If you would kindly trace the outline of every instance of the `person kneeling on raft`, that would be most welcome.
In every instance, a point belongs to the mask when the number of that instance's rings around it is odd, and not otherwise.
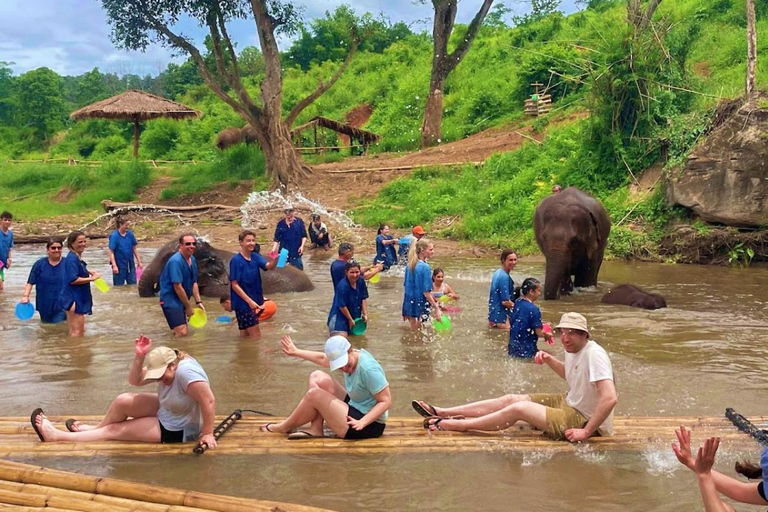
[[[284,335],[281,342],[283,353],[309,361],[334,371],[341,370],[344,374],[344,388],[323,371],[314,371],[309,378],[308,391],[288,418],[281,422],[267,423],[260,428],[263,432],[288,433],[308,423],[309,427],[289,434],[288,439],[322,437],[324,421],[339,438],[348,439],[378,438],[383,434],[392,400],[389,385],[382,367],[368,351],[353,349],[348,340],[342,336],[332,336],[325,342],[324,352],[297,349],[290,336]]]
[[[39,408],[32,413],[31,423],[42,442],[89,442],[115,440],[154,443],[177,443],[199,441],[214,449],[218,443],[213,435],[215,412],[215,401],[206,373],[196,360],[183,352],[162,346],[152,349],[152,340],[142,335],[135,342],[135,356],[127,379],[131,385],[138,386],[157,383],[157,393],[123,393],[113,401],[103,419],[96,426],[86,425],[72,418],[66,421],[68,432],[57,429]]]

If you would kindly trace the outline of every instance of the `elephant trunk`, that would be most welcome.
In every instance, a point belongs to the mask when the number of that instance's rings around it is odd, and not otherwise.
[[[544,287],[544,300],[555,300],[559,299],[561,287],[566,279],[570,280],[569,269],[569,259],[564,253],[550,253],[546,254],[546,271]]]
[[[157,276],[155,272],[148,266],[144,271],[138,283],[138,292],[140,297],[152,297],[156,294]]]

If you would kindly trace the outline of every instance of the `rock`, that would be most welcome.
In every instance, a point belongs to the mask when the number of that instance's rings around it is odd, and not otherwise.
[[[728,116],[692,152],[682,170],[671,173],[667,178],[667,194],[671,202],[689,208],[705,221],[720,223],[731,226],[755,226],[768,225],[768,210],[766,206],[768,191],[768,109],[759,107],[759,102],[743,105]]]

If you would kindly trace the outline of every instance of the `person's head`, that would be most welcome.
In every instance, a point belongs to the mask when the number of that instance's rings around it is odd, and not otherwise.
[[[295,213],[295,209],[293,205],[292,204],[288,204],[284,207],[283,211],[286,219],[291,221],[294,217]]]
[[[5,230],[6,230],[10,227],[12,223],[13,215],[8,211],[3,211],[0,215],[0,226]]]
[[[63,246],[63,242],[52,239],[49,239],[46,244],[46,248],[48,257],[51,261],[55,262],[60,260],[62,256]]]
[[[350,243],[344,242],[339,245],[338,250],[339,259],[346,261],[351,261],[354,257],[354,246]]]
[[[443,269],[439,268],[435,268],[432,274],[432,279],[435,286],[432,288],[438,288],[443,285],[442,284],[444,280],[444,273]]]
[[[533,277],[529,277],[524,280],[520,289],[522,296],[534,302],[539,298],[542,292],[541,287],[540,281]]]
[[[115,223],[116,229],[122,232],[126,231],[130,226],[130,221],[126,218],[125,218],[120,217],[116,218]]]
[[[311,221],[317,226],[319,226],[321,223],[321,218],[319,214],[317,213],[312,213],[310,219],[311,217]]]
[[[348,373],[350,359],[349,354],[352,349],[351,345],[345,337],[337,335],[329,338],[327,340],[324,347],[324,352],[328,360],[330,372],[339,369]]]
[[[390,230],[388,225],[386,224],[381,224],[378,229],[377,232],[378,235],[385,235],[385,236],[390,234]]]
[[[422,226],[418,225],[412,229],[412,233],[413,235],[417,240],[422,238],[422,237],[426,235],[426,232]]]
[[[511,272],[515,268],[517,261],[517,253],[512,249],[507,248],[503,250],[500,256],[501,266],[507,273]]]
[[[231,299],[229,294],[225,294],[220,297],[220,304],[225,311],[228,312],[232,312]]]
[[[182,360],[186,357],[186,353],[168,347],[162,346],[153,349],[146,355],[144,368],[145,370],[144,379],[149,380],[160,380],[164,385],[169,385],[173,382],[178,364]]]
[[[241,248],[249,252],[253,252],[256,246],[256,235],[253,231],[249,230],[242,230],[238,236],[238,240]]]
[[[67,236],[66,243],[67,248],[78,253],[82,253],[85,248],[87,244],[87,239],[85,234],[82,231],[76,230],[73,231]]]
[[[570,353],[576,353],[583,349],[589,339],[589,333],[587,321],[583,315],[573,312],[569,312],[562,315],[559,324],[554,328],[559,331],[562,343],[565,350]]]
[[[555,194],[559,193],[562,191],[562,187],[561,186],[556,184],[552,188],[552,193]]]
[[[356,283],[361,274],[361,265],[357,262],[351,261],[346,263],[345,268],[345,274],[347,278],[350,283]]]
[[[193,233],[185,233],[180,235],[178,241],[179,252],[187,259],[191,257],[194,254],[197,242],[197,236]]]
[[[434,251],[433,245],[427,238],[422,238],[411,244],[408,255],[408,267],[413,271],[419,260],[427,260],[433,255]]]

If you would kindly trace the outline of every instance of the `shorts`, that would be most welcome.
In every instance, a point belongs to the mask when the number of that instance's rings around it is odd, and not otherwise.
[[[547,425],[545,432],[552,438],[561,440],[565,439],[565,432],[570,429],[577,428],[583,428],[587,422],[587,418],[574,408],[567,404],[565,394],[551,394],[540,393],[529,395],[531,402],[546,406],[546,421]]]
[[[113,274],[113,286],[120,286],[126,284],[131,285],[135,285],[137,282],[136,276],[136,272],[135,268],[131,265],[127,265],[122,267],[118,265],[119,272],[117,274]]]
[[[341,334],[346,337],[349,333],[349,325],[346,318],[342,315],[333,315],[328,321],[327,325],[329,333],[332,336],[336,334]]]
[[[158,420],[161,432],[161,437],[160,441],[162,444],[179,443],[183,443],[184,439],[184,430],[176,431],[172,431],[165,428],[162,423]]]
[[[359,431],[349,427],[343,439],[350,440],[377,438],[382,436],[386,426],[386,424],[375,421]],[[365,414],[350,405],[348,408],[348,416],[358,420],[362,419]],[[345,402],[349,402],[349,396],[346,396]]]
[[[259,324],[258,315],[254,313],[252,309],[236,309],[235,312],[237,320],[239,330],[246,330]]]
[[[184,308],[168,308],[162,307],[162,310],[167,322],[170,329],[172,330],[179,326],[187,324],[187,317]]]

